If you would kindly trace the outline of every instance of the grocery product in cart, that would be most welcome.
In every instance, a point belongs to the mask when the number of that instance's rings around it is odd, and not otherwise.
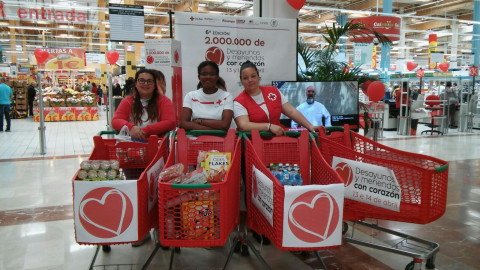
[[[299,251],[314,251],[341,246],[342,236],[343,198],[344,183],[341,179],[323,158],[317,148],[310,149],[309,132],[291,133],[298,137],[261,137],[258,131],[251,131],[251,139],[246,139],[245,154],[245,171],[247,198],[247,226],[258,234],[267,236],[280,250]],[[270,163],[277,164],[298,164],[300,173],[303,180],[301,185],[283,185],[274,176],[267,167]],[[247,240],[250,247],[267,269],[268,267],[259,254]],[[317,258],[321,260],[316,252]]]
[[[158,136],[150,136],[147,143],[133,142],[119,142],[115,139],[104,139],[100,136],[94,136],[94,148],[87,161],[82,162],[79,169],[73,178],[73,190],[75,233],[77,243],[98,245],[90,269],[94,266],[100,245],[104,246],[138,242],[154,228],[158,228],[157,183],[158,177],[167,158],[168,148],[166,137],[159,140]],[[109,174],[117,174],[113,179],[109,178]]]
[[[230,130],[226,132],[206,131],[198,133],[198,137],[194,138],[188,137],[183,129],[178,129],[175,142],[172,143],[170,153],[158,183],[159,217],[159,229],[160,241],[163,246],[178,247],[205,247],[224,246],[230,234],[239,223],[239,205],[241,153],[240,141],[236,141],[235,130]],[[199,151],[207,151],[207,156],[211,149],[232,157],[230,162],[223,178],[212,182],[207,182],[200,184],[185,184],[185,178],[195,177],[203,172],[203,167],[197,168]],[[170,270],[173,266],[174,250],[173,248],[170,264]],[[172,179],[181,178],[178,183],[172,183]],[[227,265],[232,252],[230,252],[225,264]],[[192,176],[184,173],[196,172]],[[179,174],[182,169],[183,174]]]
[[[353,237],[344,237],[345,240],[413,257],[414,261],[408,265],[407,269],[421,266],[423,260],[427,259],[427,267],[432,268],[435,254],[440,246],[436,243],[395,232],[391,230],[363,222],[367,218],[399,221],[420,224],[426,224],[438,219],[444,214],[446,207],[448,176],[448,162],[429,156],[402,151],[385,146],[349,130],[347,126],[343,129],[334,129],[328,136],[325,131],[321,129],[318,139],[318,146],[326,161],[334,167],[344,180],[346,185],[345,192],[344,219],[352,221],[354,225],[365,226],[394,235],[401,239],[393,246],[381,246],[361,241]],[[345,231],[349,230],[347,225]]]

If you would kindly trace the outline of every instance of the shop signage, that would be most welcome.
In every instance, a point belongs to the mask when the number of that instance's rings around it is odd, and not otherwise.
[[[423,69],[421,69],[421,68],[417,70],[417,77],[421,78],[424,77],[425,77],[425,73]]]
[[[478,67],[474,66],[470,66],[472,67],[469,67],[469,76],[478,76]]]
[[[85,67],[85,53],[83,48],[42,48],[42,50],[50,52],[46,61],[42,64],[38,64],[38,70],[83,70]]]
[[[400,34],[401,18],[397,17],[389,16],[368,16],[370,17],[365,17],[354,19],[352,23],[359,23],[365,25],[366,28],[371,29],[388,37],[391,41],[395,41],[400,39]],[[357,42],[373,42],[375,36],[367,32],[363,34],[355,35],[352,36],[351,40]]]
[[[66,6],[62,7],[58,6],[55,7],[34,5],[16,5],[14,6],[4,2],[5,1],[0,1],[0,18],[10,20],[23,20],[38,21],[61,22],[83,23],[87,23],[87,12],[81,11]],[[92,14],[88,14],[89,23],[96,23],[96,16],[92,16]]]

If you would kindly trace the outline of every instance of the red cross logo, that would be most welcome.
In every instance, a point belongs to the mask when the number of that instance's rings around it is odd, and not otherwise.
[[[222,101],[221,100],[220,98],[216,103],[219,105],[220,105]]]

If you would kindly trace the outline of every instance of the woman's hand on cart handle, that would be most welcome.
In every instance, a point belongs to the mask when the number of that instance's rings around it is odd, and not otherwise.
[[[281,126],[273,124],[269,124],[269,128],[268,132],[269,131],[277,136],[282,136],[286,134],[286,132]]]

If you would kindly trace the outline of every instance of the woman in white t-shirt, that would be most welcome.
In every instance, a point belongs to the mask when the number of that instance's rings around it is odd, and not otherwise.
[[[202,88],[187,93],[184,98],[181,118],[180,127],[186,130],[227,130],[230,126],[233,114],[233,99],[232,95],[219,87],[219,67],[215,62],[209,61],[203,61],[198,67],[198,76]]]

